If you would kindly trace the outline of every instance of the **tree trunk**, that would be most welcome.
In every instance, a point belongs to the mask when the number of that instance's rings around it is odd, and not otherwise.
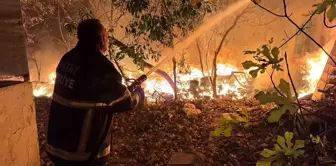
[[[199,55],[199,57],[201,69],[203,76],[204,78],[205,76],[204,69],[202,57],[202,51],[201,46],[198,39],[197,40],[196,42]]]
[[[213,97],[216,98],[218,97],[217,92],[217,62],[218,56],[224,45],[224,43],[226,39],[229,34],[236,26],[238,22],[241,17],[245,13],[245,9],[242,13],[237,16],[234,22],[227,30],[224,34],[217,49],[216,49],[213,61],[213,66],[212,75],[213,73],[212,83]]]
[[[173,70],[174,76],[174,90],[175,100],[178,100],[177,85],[177,78],[176,71],[177,69],[176,64],[176,60],[174,56],[173,61],[173,68],[174,72]]]

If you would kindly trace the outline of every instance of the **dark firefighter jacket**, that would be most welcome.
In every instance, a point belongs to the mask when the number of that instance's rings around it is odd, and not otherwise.
[[[84,162],[88,159],[92,152],[98,146],[98,143],[102,136],[103,130],[107,127],[108,121],[107,115],[113,113],[127,111],[131,110],[137,101],[132,98],[127,88],[122,83],[122,78],[112,63],[105,58],[99,51],[83,47],[77,46],[73,49],[64,55],[61,60],[56,70],[57,75],[55,83],[53,98],[50,109],[50,114],[46,149],[48,154],[51,159],[57,162],[58,160],[80,163]],[[108,155],[110,151],[110,139],[106,137],[106,140],[98,154],[97,158]]]

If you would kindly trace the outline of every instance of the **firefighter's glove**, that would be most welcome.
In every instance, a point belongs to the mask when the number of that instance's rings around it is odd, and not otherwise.
[[[131,93],[132,97],[132,98],[134,102],[134,108],[136,108],[140,105],[142,105],[145,98],[145,93],[143,89],[141,88],[137,88]]]

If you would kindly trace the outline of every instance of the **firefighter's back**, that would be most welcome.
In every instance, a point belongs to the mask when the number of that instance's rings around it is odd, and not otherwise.
[[[74,161],[73,165],[86,161],[97,144],[102,132],[106,126],[107,117],[104,112],[99,112],[89,109],[89,105],[103,103],[111,98],[111,96],[107,97],[102,95],[106,89],[104,81],[106,77],[111,77],[107,80],[115,79],[120,80],[120,76],[115,69],[102,54],[97,51],[91,51],[77,47],[72,50],[63,56],[56,70],[57,75],[54,90],[53,100],[51,104],[48,131],[48,138],[47,151],[52,160]]]

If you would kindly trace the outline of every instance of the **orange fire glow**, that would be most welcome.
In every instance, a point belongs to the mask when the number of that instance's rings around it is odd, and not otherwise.
[[[217,81],[218,96],[226,96],[234,93],[236,99],[242,98],[247,94],[241,93],[241,89],[248,84],[247,75],[248,77],[248,71],[241,72],[240,71],[241,75],[233,76],[233,73],[240,72],[235,66],[228,64],[218,64],[217,69],[217,73],[219,78]],[[319,55],[314,57],[306,59],[306,64],[308,73],[302,78],[308,82],[307,88],[299,92],[299,98],[309,94],[313,93],[321,76],[328,59],[327,55],[321,51],[317,54]],[[153,74],[143,85],[147,96],[151,96],[155,92],[163,93],[173,95],[174,91],[171,87],[167,81],[161,78],[157,77]],[[195,80],[200,82],[202,78],[206,78],[200,69],[191,67],[190,73],[186,74],[177,74],[178,86],[179,92],[188,92],[190,87],[190,81]],[[53,86],[55,84],[56,74],[57,73],[53,72],[49,75],[49,85],[37,85],[33,92],[34,96],[39,97],[43,96],[50,97],[52,96]],[[209,87],[204,87],[200,86],[199,96],[203,97],[205,96],[212,97],[211,83],[206,85]],[[183,97],[187,99],[191,99],[196,97],[190,94]],[[127,77],[132,78],[132,73],[129,73]],[[168,73],[172,75],[170,70]],[[205,73],[212,73],[209,71]]]
[[[302,78],[308,82],[307,88],[299,93],[299,96],[300,98],[312,93],[314,93],[315,90],[317,86],[319,80],[324,70],[326,64],[328,60],[328,56],[322,51],[319,51],[318,56],[310,58],[308,58],[306,62],[307,64],[308,70],[308,74]]]

